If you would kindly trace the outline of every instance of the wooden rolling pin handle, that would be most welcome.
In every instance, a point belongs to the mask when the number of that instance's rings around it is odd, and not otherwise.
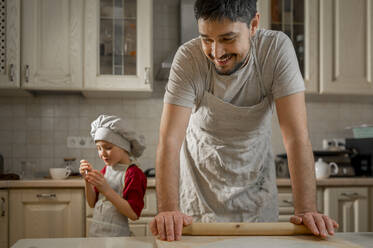
[[[297,225],[290,223],[283,223],[277,222],[275,223],[193,223],[190,225],[183,228],[182,235],[209,236],[220,236],[257,235],[261,235],[266,236],[273,235],[277,236],[284,235],[293,235],[312,234],[304,225]]]

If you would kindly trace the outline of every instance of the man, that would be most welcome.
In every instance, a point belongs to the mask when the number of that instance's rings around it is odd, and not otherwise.
[[[276,106],[277,113],[285,147],[287,152],[293,190],[295,214],[290,221],[296,224],[305,224],[314,234],[323,237],[333,234],[338,225],[335,221],[324,215],[317,213],[315,188],[314,160],[308,135],[304,95],[304,84],[291,41],[281,32],[258,29],[259,17],[256,13],[256,0],[197,0],[194,6],[200,37],[186,43],[180,47],[174,58],[166,91],[161,122],[156,164],[156,180],[158,209],[159,213],[150,224],[152,232],[163,240],[180,240],[182,227],[194,221],[209,222],[274,222],[278,219],[277,194],[274,160],[271,148],[271,123],[273,107]]]

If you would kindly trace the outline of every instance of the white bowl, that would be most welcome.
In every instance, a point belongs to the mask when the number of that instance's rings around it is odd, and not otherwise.
[[[59,180],[68,178],[71,172],[71,170],[67,168],[51,168],[50,167],[49,172],[53,180],[54,179]]]

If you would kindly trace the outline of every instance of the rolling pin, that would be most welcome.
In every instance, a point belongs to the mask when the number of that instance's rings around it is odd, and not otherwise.
[[[182,233],[183,235],[202,236],[241,236],[258,235],[269,236],[296,235],[313,234],[303,225],[296,225],[288,222],[286,223],[277,222],[273,223],[193,223],[190,225],[184,227]]]

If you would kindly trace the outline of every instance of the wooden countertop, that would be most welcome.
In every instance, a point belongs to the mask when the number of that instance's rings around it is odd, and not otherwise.
[[[0,188],[28,188],[32,187],[37,188],[84,188],[84,180],[78,177],[73,178],[75,177],[64,180],[41,179],[29,180],[18,180],[0,181]],[[317,186],[373,186],[373,178],[360,177],[362,178],[332,178],[317,180]],[[277,179],[277,186],[291,186],[290,179],[281,178]],[[148,178],[148,188],[155,188],[155,178]]]
[[[316,181],[318,187],[319,186],[373,186],[373,177],[367,178],[369,177],[348,177],[344,178],[336,178],[320,179]],[[277,181],[277,185],[280,186],[291,186],[291,184],[290,179],[286,178],[278,178]]]
[[[79,177],[70,177],[70,178],[63,180],[44,179],[24,180],[8,180],[0,181],[0,188],[55,188],[84,188],[85,184],[83,179]],[[148,178],[148,188],[154,188],[155,186],[155,178]]]
[[[372,247],[373,239],[373,233],[338,233],[326,240],[322,240],[313,236],[305,236],[301,235],[297,236],[223,236],[216,237],[212,236],[183,236],[181,241],[171,242],[156,240],[152,237],[127,237],[105,238],[73,238],[39,239],[22,239],[17,241],[11,248],[27,248],[31,247],[46,248],[54,247],[55,248],[63,248],[67,247],[74,248],[82,248],[86,247],[93,248],[109,248],[117,247],[148,248],[166,248],[181,247],[185,248],[194,247],[216,247],[214,248],[226,247],[231,244],[231,247],[272,247],[274,243],[278,247],[300,247],[304,248],[323,247]]]

